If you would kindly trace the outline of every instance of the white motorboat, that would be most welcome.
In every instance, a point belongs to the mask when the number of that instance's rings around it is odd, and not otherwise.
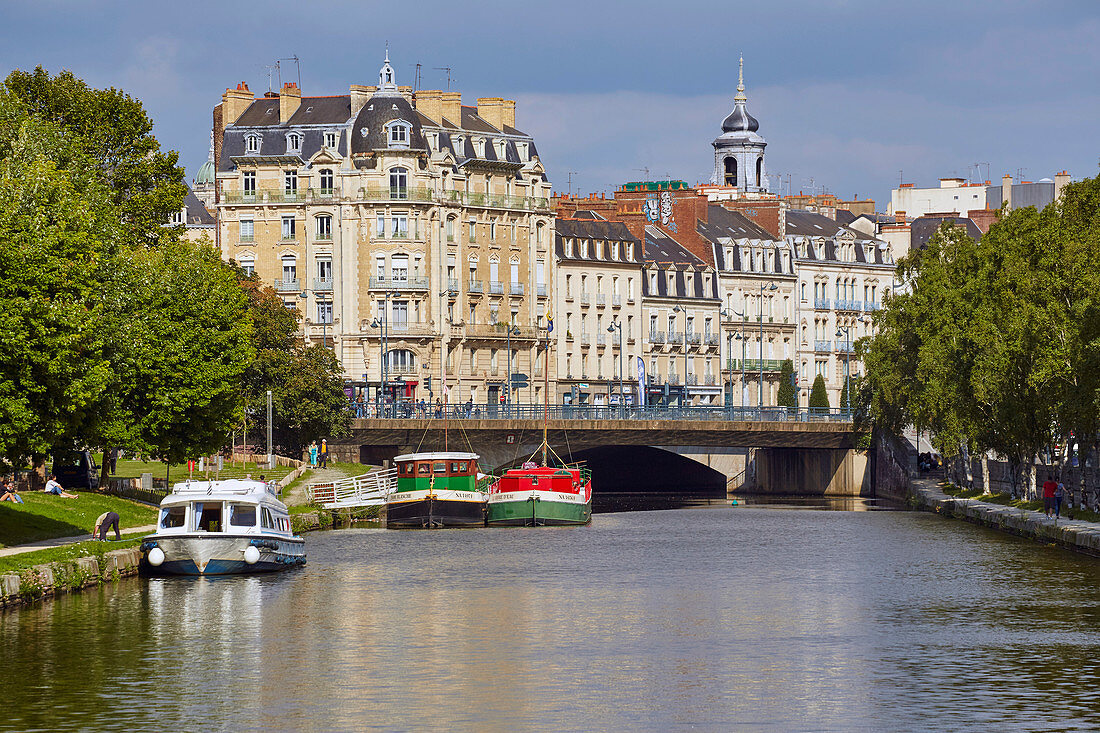
[[[212,575],[274,571],[305,563],[306,557],[303,538],[292,533],[288,508],[276,497],[274,485],[254,480],[224,480],[220,481],[190,481],[175,484],[171,493],[162,500],[157,531],[145,539],[141,547],[149,569],[155,572],[180,575]]]

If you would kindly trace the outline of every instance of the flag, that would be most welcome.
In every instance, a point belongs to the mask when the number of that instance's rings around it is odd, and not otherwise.
[[[547,334],[551,333],[553,330],[553,318],[552,313],[547,313]]]
[[[646,407],[646,390],[645,367],[644,361],[642,357],[637,357],[637,367],[638,389],[639,396],[638,401],[638,405],[642,407]]]

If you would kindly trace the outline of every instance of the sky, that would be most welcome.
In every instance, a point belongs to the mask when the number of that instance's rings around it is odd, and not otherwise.
[[[517,128],[532,134],[556,192],[611,192],[625,181],[673,178],[695,183],[709,181],[713,167],[713,142],[736,94],[738,56],[744,55],[748,106],[767,142],[767,169],[782,176],[782,193],[802,191],[873,198],[882,212],[899,181],[932,187],[941,176],[999,180],[1004,173],[1034,181],[1065,169],[1075,178],[1096,176],[1100,153],[1100,2],[982,0],[905,2],[844,0],[669,1],[437,2],[281,2],[80,2],[0,0],[0,73],[42,65],[52,73],[67,68],[95,87],[118,87],[143,101],[163,148],[178,150],[190,181],[207,155],[212,110],[226,88],[244,80],[257,95],[268,89],[268,65],[296,55],[300,62],[281,61],[282,80],[300,80],[304,95],[346,94],[349,84],[376,84],[387,42],[400,85],[413,85],[416,63],[422,64],[421,89],[446,88],[448,66],[453,86],[470,105],[480,96],[517,99]]]

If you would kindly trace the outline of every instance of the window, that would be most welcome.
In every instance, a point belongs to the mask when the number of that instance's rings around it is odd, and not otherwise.
[[[316,239],[321,240],[332,240],[332,217],[329,215],[321,215],[316,217]]]
[[[322,324],[333,324],[333,302],[330,300],[323,300],[319,299],[317,302],[317,323]]]
[[[186,506],[174,506],[172,507],[166,507],[161,510],[160,528],[166,528],[183,527],[185,523]]]
[[[299,133],[289,133],[286,138],[287,144],[287,153],[300,152],[302,137]]]
[[[229,525],[237,527],[254,527],[256,524],[256,506],[244,504],[230,504]]]
[[[386,233],[385,220],[385,215],[382,213],[377,214],[376,227],[376,236],[379,238],[384,238]]]
[[[322,194],[333,194],[334,180],[333,171],[330,169],[322,169],[320,172],[320,188]]]
[[[408,145],[409,141],[409,128],[408,124],[402,121],[396,121],[389,123],[388,128],[389,133],[388,138],[390,146],[394,146],[403,147]]]
[[[245,171],[242,176],[243,193],[247,196],[254,196],[256,192],[256,173],[253,171]]]
[[[291,240],[295,239],[296,235],[295,218],[292,216],[284,216],[281,221],[282,223],[282,240]]]
[[[398,214],[396,213],[391,216],[391,228],[393,237],[404,238],[408,238],[408,215],[403,213]]]
[[[258,134],[250,134],[245,137],[245,149],[247,154],[254,154],[259,153],[261,147],[262,137]]]
[[[452,216],[447,218],[445,224],[445,228],[446,238],[447,242],[455,242],[454,237],[455,217]]]
[[[538,222],[536,226],[536,245],[543,245],[544,232],[545,226],[543,222]]]
[[[392,279],[396,281],[407,282],[408,278],[408,255],[394,255],[391,259]]]
[[[331,282],[333,278],[332,263],[331,259],[326,257],[324,258],[318,258],[316,262],[317,270],[317,278],[322,281]]]
[[[389,177],[390,193],[390,199],[408,199],[407,178],[407,170],[403,168],[395,168],[390,171]]]
[[[468,225],[468,239],[469,243],[475,243],[476,229],[476,219],[470,219]]]
[[[323,144],[325,148],[336,148],[338,140],[338,133],[334,131],[329,131],[324,133]]]
[[[295,196],[297,193],[297,173],[294,171],[284,171],[284,191],[287,196]]]
[[[629,262],[634,260],[634,247],[633,243],[627,243],[626,248],[626,258]]]
[[[391,314],[392,324],[395,328],[402,328],[407,326],[408,322],[408,301],[398,301],[394,300],[392,304]]]
[[[293,281],[297,279],[296,262],[296,258],[292,255],[286,255],[281,258],[283,281],[288,282]]]
[[[490,222],[490,242],[496,242],[497,225],[496,220]]]
[[[261,524],[263,528],[270,529],[276,529],[276,524],[269,508],[267,507],[261,507]]]
[[[239,263],[246,276],[251,277],[255,271],[254,259],[250,258],[242,258]]]
[[[254,238],[254,221],[251,219],[242,219],[240,222],[240,241],[245,242],[251,242]]]
[[[619,260],[619,241],[611,241],[611,260]]]
[[[584,258],[588,258],[588,243],[589,243],[587,239],[581,241],[580,250],[580,257]]]

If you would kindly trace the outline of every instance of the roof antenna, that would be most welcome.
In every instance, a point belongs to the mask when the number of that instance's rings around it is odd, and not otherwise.
[[[449,91],[451,86],[452,78],[452,67],[446,66],[448,67],[432,67],[436,70],[442,70],[446,72],[447,78],[447,90]]]
[[[568,173],[568,194],[570,198],[572,194],[571,191],[572,181],[572,177],[578,172],[570,170]]]
[[[297,85],[300,91],[301,87],[300,66],[299,58],[295,54],[290,57],[287,57],[280,59],[276,62],[276,68],[280,68],[280,89],[282,86],[280,61],[285,60],[294,61],[297,72]]]
[[[273,92],[273,75],[279,71],[279,63],[277,62],[272,65],[266,65],[263,67],[267,70],[268,82],[268,92]],[[281,73],[280,76],[281,79]]]
[[[420,88],[421,80],[421,74],[422,64],[418,62],[415,65],[415,72],[413,86],[413,93],[417,92]]]

